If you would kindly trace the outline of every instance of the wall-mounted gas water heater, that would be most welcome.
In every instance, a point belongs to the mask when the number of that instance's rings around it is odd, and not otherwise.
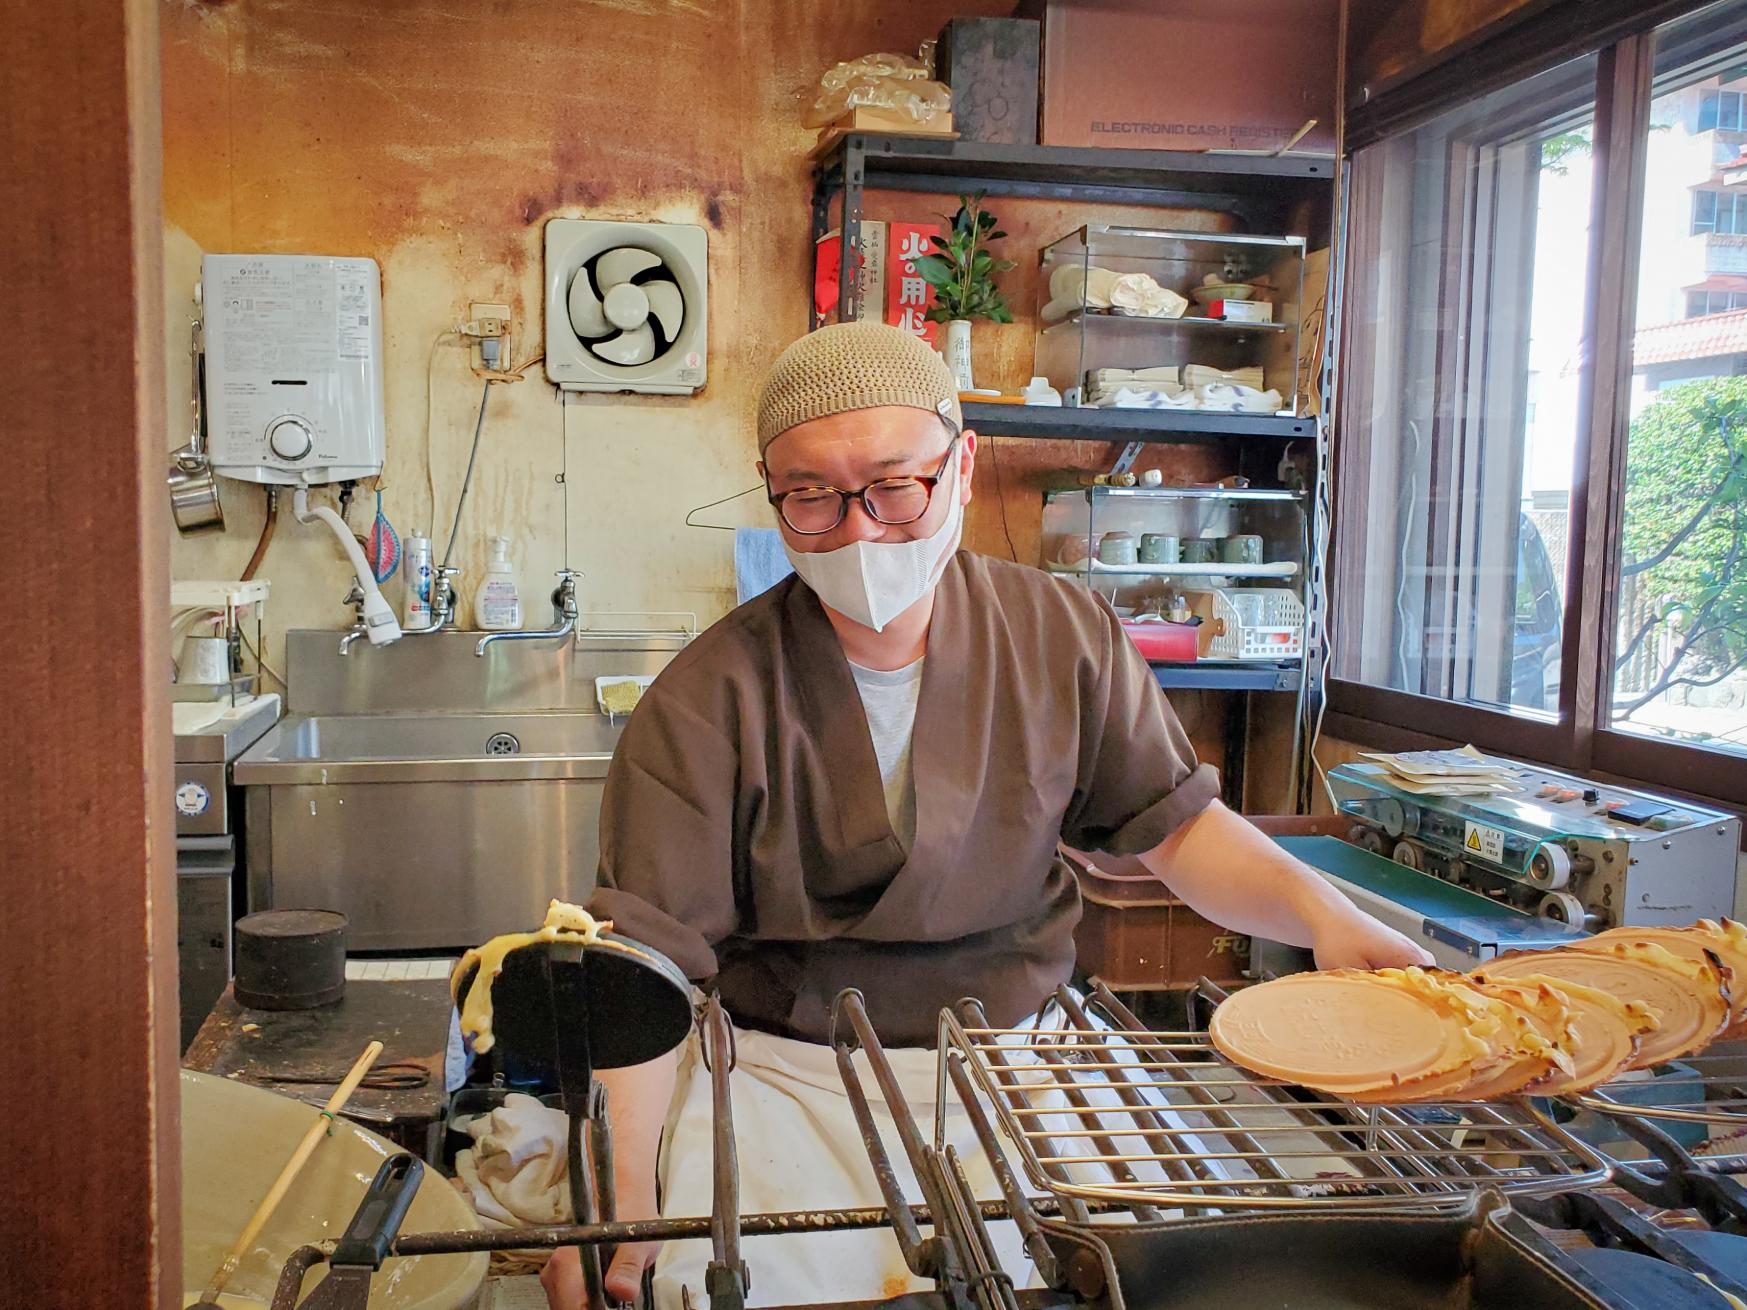
[[[208,254],[202,258],[202,306],[205,325],[208,452],[215,471],[233,479],[294,486],[347,481],[381,473],[385,434],[380,273],[374,259],[312,256]]]
[[[205,323],[205,400],[208,456],[214,472],[234,479],[295,487],[294,508],[299,521],[321,520],[333,530],[352,565],[365,598],[361,613],[372,645],[398,640],[401,630],[350,530],[330,508],[307,505],[307,487],[375,476],[383,470],[385,432],[380,269],[373,259],[299,255],[203,255],[199,298]]]

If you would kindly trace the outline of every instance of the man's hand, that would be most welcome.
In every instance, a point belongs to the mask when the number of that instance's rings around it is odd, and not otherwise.
[[[1351,907],[1339,907],[1314,923],[1312,946],[1317,966],[1322,969],[1352,968],[1373,969],[1389,967],[1432,966],[1435,962],[1428,951],[1369,915]]]
[[[583,1310],[587,1305],[579,1251],[574,1246],[556,1250],[541,1274],[541,1282],[551,1310]],[[659,1242],[618,1246],[605,1278],[606,1291],[610,1300],[626,1305],[634,1304],[640,1291],[644,1269],[655,1260],[661,1248]]]
[[[1152,850],[1139,855],[1138,862],[1205,918],[1232,930],[1314,950],[1317,964],[1324,968],[1378,968],[1433,964],[1430,953],[1356,908],[1330,882],[1263,835],[1255,826],[1215,801]]]
[[[629,1221],[659,1218],[656,1178],[660,1135],[676,1087],[677,1054],[671,1052],[648,1064],[604,1071],[598,1075],[606,1086],[615,1139],[614,1163],[616,1219]],[[572,1246],[555,1251],[540,1277],[551,1310],[586,1310],[587,1303],[579,1251]],[[643,1273],[661,1251],[660,1242],[618,1246],[604,1279],[607,1298],[629,1306],[639,1295]]]

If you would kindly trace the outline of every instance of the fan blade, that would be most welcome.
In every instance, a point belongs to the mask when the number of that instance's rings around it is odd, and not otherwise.
[[[646,323],[641,326],[604,342],[590,343],[588,348],[603,359],[624,366],[632,366],[647,363],[655,357],[655,341],[653,329]]]
[[[647,297],[651,311],[658,322],[666,339],[671,343],[677,340],[685,319],[684,297],[676,283],[665,281],[656,281],[641,285],[641,289]]]
[[[578,337],[585,340],[606,336],[613,330],[605,316],[602,303],[595,295],[586,269],[578,268],[572,278],[568,294],[568,311],[572,328]]]
[[[662,265],[660,257],[643,249],[632,247],[620,247],[607,252],[598,259],[595,269],[596,279],[603,291],[610,291],[612,287],[630,281],[636,274]]]

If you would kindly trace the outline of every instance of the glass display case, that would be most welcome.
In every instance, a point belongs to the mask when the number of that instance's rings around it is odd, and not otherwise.
[[[1215,660],[1283,662],[1302,658],[1304,620],[1303,583],[1307,553],[1307,527],[1303,494],[1287,490],[1214,487],[1127,487],[1093,486],[1046,491],[1041,529],[1041,568],[1096,589],[1112,604],[1130,637],[1148,658],[1161,661]]]
[[[1175,232],[1089,224],[1052,243],[1041,252],[1042,292],[1034,372],[1062,392],[1066,404],[1118,408],[1194,410],[1296,416],[1305,238]]]

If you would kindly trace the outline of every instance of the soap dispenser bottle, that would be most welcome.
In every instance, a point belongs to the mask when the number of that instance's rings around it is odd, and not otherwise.
[[[509,539],[501,534],[490,538],[492,551],[485,575],[476,597],[476,621],[481,629],[491,631],[519,630],[522,626],[522,604],[508,555]]]

